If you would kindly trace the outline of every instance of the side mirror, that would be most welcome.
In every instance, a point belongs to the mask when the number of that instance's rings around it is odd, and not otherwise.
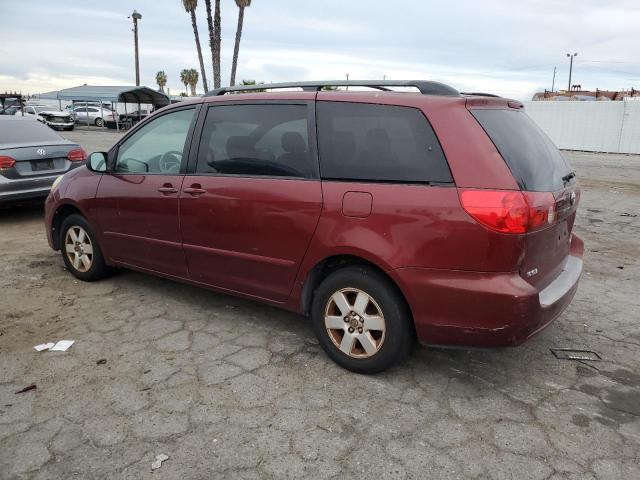
[[[88,161],[86,163],[87,168],[92,171],[99,173],[103,173],[107,171],[107,164],[108,158],[106,152],[95,152],[90,154]]]

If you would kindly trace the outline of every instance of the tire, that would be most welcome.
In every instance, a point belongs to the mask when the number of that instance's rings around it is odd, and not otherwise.
[[[105,264],[103,255],[98,243],[97,239],[91,227],[84,217],[78,214],[72,214],[64,219],[61,226],[60,239],[61,252],[65,264],[68,270],[77,278],[84,281],[91,282],[107,277],[111,272],[111,268]]]
[[[95,125],[99,127],[103,127],[104,125],[104,120],[101,118],[96,118],[95,123]]]
[[[380,273],[368,267],[355,266],[343,268],[332,273],[321,283],[315,292],[311,309],[313,329],[321,346],[332,360],[345,369],[358,373],[371,374],[380,372],[405,359],[411,351],[413,340],[413,331],[410,313],[405,301],[395,285]],[[368,297],[359,300],[361,293]]]

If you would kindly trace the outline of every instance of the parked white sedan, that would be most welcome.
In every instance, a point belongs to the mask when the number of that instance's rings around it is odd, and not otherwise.
[[[117,119],[117,114],[110,109],[102,107],[102,109],[98,106],[78,106],[73,111],[74,118],[76,123],[84,124],[89,123],[101,127],[105,125],[105,122],[115,122]]]
[[[45,105],[26,105],[24,108],[24,115],[34,117],[39,121],[54,129],[69,130],[74,130],[74,122],[72,116],[69,112],[60,111]]]

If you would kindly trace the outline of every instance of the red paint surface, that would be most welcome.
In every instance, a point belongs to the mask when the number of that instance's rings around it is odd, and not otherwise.
[[[47,235],[51,245],[57,247],[54,215],[62,208],[73,207],[80,211],[95,229],[109,263],[140,269],[203,286],[261,300],[300,312],[303,288],[314,266],[335,255],[351,255],[367,260],[388,274],[408,301],[420,340],[424,343],[485,346],[518,344],[545,326],[567,307],[577,287],[577,283],[557,302],[544,310],[539,303],[537,294],[559,274],[568,255],[582,257],[582,241],[571,235],[576,207],[564,208],[562,203],[570,191],[555,192],[561,222],[532,234],[505,234],[492,231],[477,223],[461,206],[457,188],[517,190],[517,184],[490,139],[470,114],[464,97],[437,97],[413,94],[346,92],[285,92],[213,97],[190,101],[209,103],[297,99],[366,102],[417,107],[424,112],[438,136],[455,181],[455,186],[436,186],[224,176],[184,176],[95,174],[82,167],[66,175],[46,204]],[[506,99],[473,99],[473,108],[508,108]],[[530,280],[525,272],[537,267],[539,274]]]

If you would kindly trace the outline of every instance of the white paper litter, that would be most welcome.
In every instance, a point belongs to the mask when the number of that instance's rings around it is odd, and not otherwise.
[[[56,344],[54,342],[50,342],[48,343],[41,344],[34,346],[34,349],[38,351],[48,350]]]
[[[75,340],[61,340],[56,343],[52,348],[51,346],[50,351],[65,351],[74,344]]]
[[[151,463],[153,464],[151,466],[152,470],[154,470],[160,468],[163,461],[167,460],[170,458],[165,454],[159,454],[158,456],[157,454],[155,461]]]

